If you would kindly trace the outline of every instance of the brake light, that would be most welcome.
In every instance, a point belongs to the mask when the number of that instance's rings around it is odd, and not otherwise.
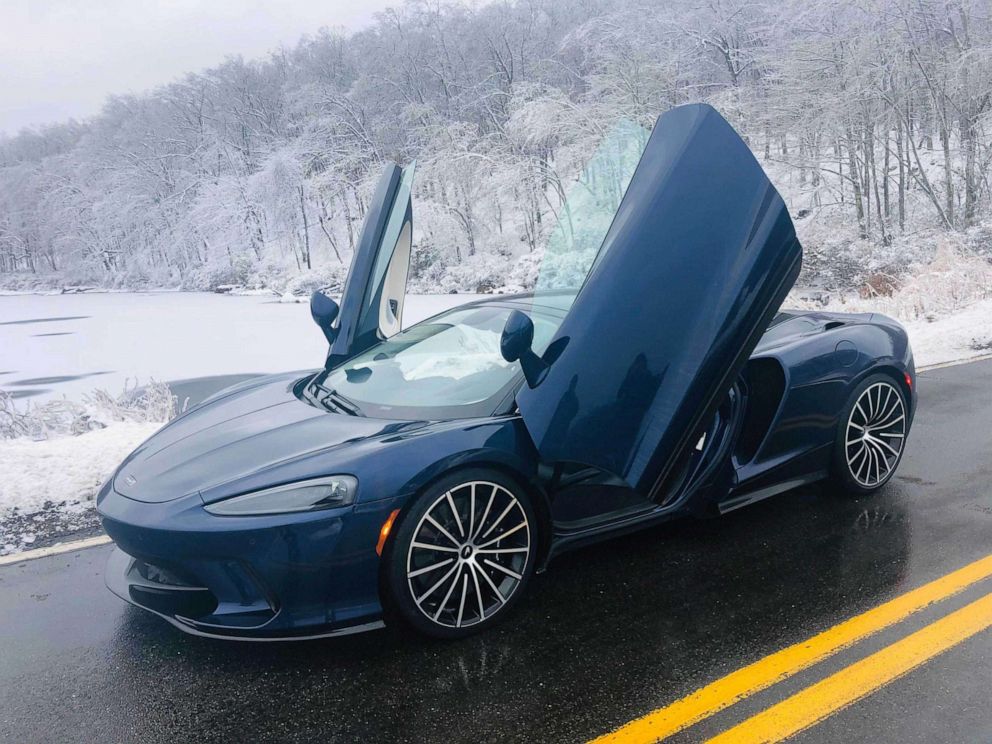
[[[377,555],[381,556],[384,548],[385,543],[390,533],[392,526],[400,511],[401,510],[397,509],[392,511],[387,519],[381,527],[378,541],[376,547],[376,551]]]
[[[912,390],[913,385],[913,381],[911,376],[909,372],[904,372],[905,381],[910,390]]]

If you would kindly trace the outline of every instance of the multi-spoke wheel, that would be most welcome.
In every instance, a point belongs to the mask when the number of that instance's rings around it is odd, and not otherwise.
[[[530,503],[519,487],[496,474],[484,471],[464,471],[459,477],[442,481],[419,498],[404,518],[388,556],[390,586],[395,602],[405,618],[420,630],[443,638],[465,635],[487,625],[506,610],[520,594],[531,572],[536,541],[536,523]]]
[[[876,374],[860,384],[852,395],[840,424],[835,462],[835,475],[846,488],[856,493],[867,493],[877,490],[891,478],[901,458],[908,428],[906,403],[903,394],[890,377]]]

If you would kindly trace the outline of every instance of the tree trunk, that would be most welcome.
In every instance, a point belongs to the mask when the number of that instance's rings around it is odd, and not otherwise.
[[[304,231],[304,244],[305,248],[304,257],[308,270],[312,268],[311,261],[311,256],[309,234],[308,219],[305,206],[304,191],[302,183],[298,188],[299,193],[300,205]]]
[[[854,144],[854,134],[849,126],[846,130],[848,157],[849,179],[852,185],[857,218],[862,239],[867,237],[866,227],[865,212],[862,194],[859,169],[857,165]]]
[[[883,156],[883,174],[882,181],[884,212],[884,217],[889,218],[891,214],[890,203],[889,173],[890,171],[889,127],[886,123],[883,145],[884,158]]]
[[[960,133],[961,147],[964,151],[965,163],[964,182],[965,180],[964,226],[969,227],[974,224],[979,185],[976,173],[976,136],[974,120],[970,114],[962,113],[960,119]]]
[[[945,212],[947,220],[952,226],[955,224],[954,205],[953,165],[951,160],[950,139],[950,133],[947,127],[942,122],[940,129],[940,136],[944,159],[944,167],[946,191],[945,196]]]
[[[898,169],[898,215],[900,232],[903,232],[905,228],[905,195],[906,185],[905,162],[903,156],[903,125],[900,117],[896,117],[896,145]]]

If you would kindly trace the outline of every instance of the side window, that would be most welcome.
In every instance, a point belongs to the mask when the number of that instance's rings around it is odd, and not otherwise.
[[[415,169],[415,162],[404,168],[392,208],[384,228],[381,247],[372,270],[367,308],[371,316],[364,325],[363,332],[367,332],[373,323],[380,339],[390,338],[402,329],[402,315],[412,247],[412,186]]]
[[[381,338],[390,338],[402,329],[402,315],[410,263],[412,244],[412,221],[405,221],[387,269],[380,301],[378,328]]]

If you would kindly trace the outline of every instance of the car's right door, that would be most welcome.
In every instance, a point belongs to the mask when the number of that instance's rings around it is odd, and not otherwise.
[[[660,499],[669,473],[714,415],[770,319],[798,276],[802,253],[785,205],[745,143],[728,123],[709,105],[676,107],[660,117],[645,146],[612,220],[575,223],[590,236],[577,255],[551,256],[558,277],[578,262],[581,286],[550,347],[557,351],[545,378],[533,388],[526,386],[516,396],[521,416],[545,463],[577,463],[602,469],[647,498]],[[598,179],[612,177],[609,168]]]

